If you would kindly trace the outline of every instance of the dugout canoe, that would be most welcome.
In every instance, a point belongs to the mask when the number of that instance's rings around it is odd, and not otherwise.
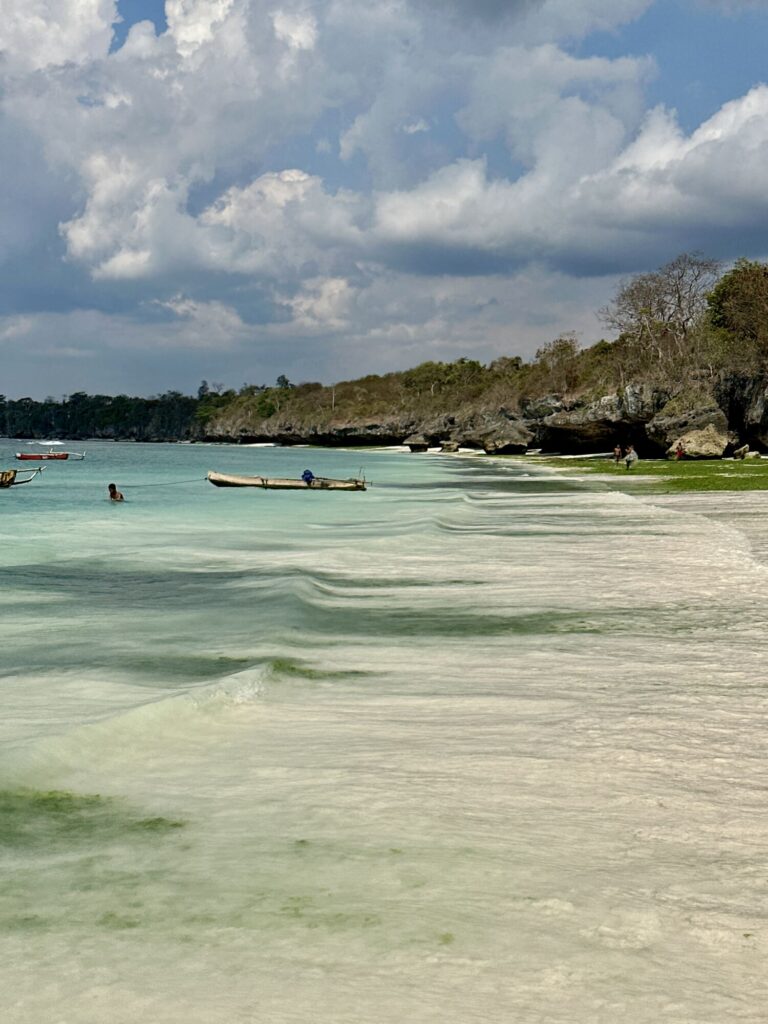
[[[216,487],[252,487],[265,489],[286,490],[325,490],[362,491],[366,490],[366,481],[362,479],[336,479],[320,477],[314,477],[308,482],[302,479],[290,478],[270,478],[259,476],[228,474],[211,471],[207,473],[207,480]]]

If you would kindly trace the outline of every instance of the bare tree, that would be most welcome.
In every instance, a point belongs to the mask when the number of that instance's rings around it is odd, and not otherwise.
[[[621,283],[615,299],[597,314],[607,325],[616,330],[630,343],[640,361],[657,360],[662,364],[686,359],[691,353],[691,335],[701,322],[707,307],[707,297],[717,278],[719,263],[698,253],[683,253],[656,271],[639,275]]]

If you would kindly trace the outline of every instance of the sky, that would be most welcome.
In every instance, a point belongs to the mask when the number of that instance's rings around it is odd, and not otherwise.
[[[273,383],[277,376],[326,383],[407,368],[426,361],[533,354],[566,331],[588,346],[607,334],[595,311],[610,301],[621,281],[694,250],[724,262],[768,256],[768,0],[219,0],[3,0],[0,47],[0,391],[9,397],[60,398],[74,392],[151,395],[174,389],[193,394],[202,380],[228,387]]]

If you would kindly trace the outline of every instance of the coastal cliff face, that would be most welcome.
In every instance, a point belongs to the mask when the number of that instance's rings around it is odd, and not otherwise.
[[[761,450],[768,450],[768,381],[722,381],[717,393],[702,383],[671,396],[670,389],[645,383],[629,384],[618,392],[594,398],[549,394],[521,402],[518,409],[481,403],[463,406],[453,411],[415,410],[380,416],[297,415],[288,405],[285,411],[261,419],[242,413],[234,415],[225,409],[206,426],[206,440],[238,443],[273,442],[284,444],[305,443],[327,446],[362,446],[413,443],[414,449],[444,445],[447,451],[462,447],[494,453],[522,453],[532,448],[571,455],[611,450],[615,444],[633,443],[643,456],[662,457],[682,439],[706,430],[708,436],[719,438],[723,452],[745,442]],[[690,457],[698,456],[692,443]],[[709,448],[700,457],[712,457]]]
[[[763,451],[768,451],[768,380],[764,377],[738,377],[728,382],[729,386],[722,388],[717,396],[732,429],[736,434],[753,448]]]
[[[525,419],[505,409],[471,409],[420,416],[413,412],[379,417],[298,419],[288,413],[284,416],[276,415],[260,421],[224,413],[207,425],[206,440],[246,443],[271,442],[283,444],[307,443],[331,447],[346,446],[401,445],[411,436],[421,436],[428,448],[454,441],[457,446],[500,453],[523,453],[534,444],[535,434]]]

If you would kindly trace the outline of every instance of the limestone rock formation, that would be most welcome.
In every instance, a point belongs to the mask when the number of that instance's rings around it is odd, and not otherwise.
[[[424,424],[423,431],[428,438],[433,438],[439,443],[446,439],[456,443],[457,447],[473,448],[496,454],[525,454],[534,436],[528,426],[520,417],[504,408],[494,410],[480,409],[459,410],[453,417],[441,417],[439,421],[430,421]]]
[[[545,416],[540,422],[530,424],[535,433],[537,444],[545,450],[574,454],[611,450],[617,441],[631,440],[636,444],[646,441],[645,426],[668,400],[669,393],[644,385],[629,385],[618,394],[606,395],[589,402],[575,401],[569,407]]]
[[[422,434],[413,434],[404,439],[403,443],[410,448],[411,452],[426,452],[429,447],[429,440]]]
[[[707,395],[681,400],[679,396],[667,403],[646,425],[646,435],[660,449],[668,450],[675,447],[680,437],[693,431],[701,431],[711,426],[719,434],[728,434],[728,418],[711,395]]]
[[[740,416],[742,422],[740,432],[750,440],[752,446],[764,449],[768,448],[768,387],[765,380],[753,380],[732,382],[733,398],[732,404],[734,413]]]
[[[531,436],[526,437],[522,435],[514,436],[506,435],[508,436],[490,436],[485,439],[483,443],[483,450],[488,454],[494,455],[525,454],[528,448],[528,442]]]
[[[676,439],[667,451],[667,457],[673,457],[678,444],[682,444],[687,459],[717,459],[722,458],[730,441],[726,432],[720,431],[712,424],[708,424],[706,427],[689,431]]]

